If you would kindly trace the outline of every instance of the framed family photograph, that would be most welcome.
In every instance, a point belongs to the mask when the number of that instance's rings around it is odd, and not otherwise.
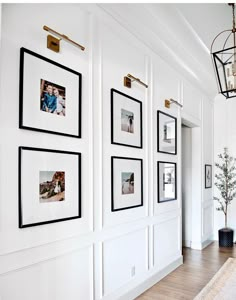
[[[46,149],[25,147],[19,147],[19,227],[21,228],[40,225],[57,222],[79,218],[81,217],[81,153],[73,152]]]
[[[82,75],[78,72],[42,56],[27,49],[21,47],[20,52],[20,79],[19,128],[56,134],[79,138],[81,137],[81,106],[82,84]]]
[[[211,188],[212,186],[212,165],[210,165],[206,164],[205,167],[205,188]]]
[[[143,205],[143,163],[142,159],[123,157],[111,156],[111,190],[112,206],[111,210],[116,211],[138,207]]]
[[[157,164],[157,172],[158,184],[157,182],[158,190],[158,203],[162,203],[163,202],[177,200],[177,186],[176,181],[177,183],[176,172],[176,163],[160,161],[158,161]]]
[[[142,102],[115,89],[111,89],[111,143],[121,145],[139,148],[142,148]]]
[[[157,151],[159,152],[176,155],[177,153],[177,119],[174,117],[170,115],[158,110],[157,113]]]

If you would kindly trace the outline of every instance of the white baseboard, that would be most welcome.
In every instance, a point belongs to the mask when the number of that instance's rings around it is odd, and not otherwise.
[[[206,240],[203,242],[191,242],[191,249],[200,250],[202,250],[213,242],[215,240],[209,239],[207,240]]]
[[[215,241],[212,239],[210,239],[205,241],[202,243],[202,249],[203,249]]]
[[[182,256],[176,260],[163,269],[152,276],[148,279],[146,280],[135,288],[119,298],[119,300],[129,300],[134,299],[143,293],[148,289],[158,282],[163,278],[173,271],[182,264],[183,264],[183,256]]]
[[[183,240],[182,243],[183,248],[184,247],[191,248],[191,241],[189,240]]]

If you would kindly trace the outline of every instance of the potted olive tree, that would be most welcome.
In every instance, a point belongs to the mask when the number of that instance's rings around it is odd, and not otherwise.
[[[218,202],[219,206],[215,209],[224,213],[225,221],[225,227],[218,231],[219,237],[219,247],[233,247],[233,229],[228,227],[228,207],[231,202],[236,196],[236,166],[235,168],[236,159],[228,154],[228,148],[224,148],[224,153],[218,155],[220,162],[215,164],[216,169],[215,178],[215,185],[219,191],[219,196],[213,198]]]

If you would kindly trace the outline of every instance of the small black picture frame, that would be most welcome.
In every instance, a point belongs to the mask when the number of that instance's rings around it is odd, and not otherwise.
[[[205,165],[205,189],[210,188],[212,188],[212,165],[206,164]]]
[[[81,153],[49,149],[35,148],[20,146],[18,149],[18,190],[19,212],[19,228],[30,227],[80,218],[81,218]]]
[[[122,157],[116,156],[112,156],[111,159],[111,212],[134,208],[138,207],[143,206],[143,160],[138,158]]]
[[[113,88],[111,90],[111,143],[113,144],[132,147],[139,148],[143,148],[142,133],[142,102],[136,99]]]
[[[158,198],[157,202],[160,203],[177,200],[177,164],[172,162],[161,161],[157,161],[157,194]]]
[[[157,152],[165,153],[167,154],[176,155],[177,153],[177,118],[173,116],[159,110],[157,112]]]
[[[35,131],[72,137],[81,138],[81,107],[82,85],[82,74],[47,58],[23,47],[20,50],[20,69],[19,92],[19,128]]]

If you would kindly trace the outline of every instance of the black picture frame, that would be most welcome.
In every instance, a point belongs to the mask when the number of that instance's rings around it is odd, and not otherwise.
[[[208,164],[205,164],[205,189],[210,188],[212,188],[212,165]]]
[[[143,160],[138,158],[112,156],[111,159],[111,212],[134,208],[138,207],[143,206]],[[129,180],[125,180],[124,176],[130,179]],[[122,184],[125,183],[125,186]],[[132,177],[132,181],[130,180]]]
[[[157,110],[157,152],[169,154],[173,155],[177,155],[177,118],[171,115],[159,110]],[[171,131],[171,135],[175,134],[174,135],[174,139],[173,143],[171,140],[173,139],[167,137],[168,132],[166,124],[171,124],[174,122],[174,129],[169,126],[169,130]],[[166,123],[165,125],[164,123],[163,125],[163,120],[160,119],[166,118]],[[168,151],[168,147],[169,149],[173,148],[174,146],[174,151]],[[169,121],[172,120],[172,122]]]
[[[173,162],[163,161],[158,161],[157,164],[157,202],[160,203],[172,201],[177,200],[177,164]],[[172,186],[172,190],[174,186],[174,197],[166,197],[164,198],[160,195],[166,190],[166,186],[168,185],[172,185],[167,188],[170,190],[171,186]],[[163,171],[161,169],[161,164],[166,164],[166,167],[164,165],[164,169],[167,168],[168,167],[169,169],[172,164],[173,168],[173,174],[169,174],[163,173]],[[168,181],[166,183],[166,175],[168,175]],[[174,180],[174,184],[170,182]]]
[[[23,228],[76,219],[82,217],[81,210],[81,153],[57,150],[20,146],[18,149],[18,206],[19,228]],[[61,189],[49,197],[41,197],[41,175],[45,177],[45,173],[55,173],[51,181],[44,181],[43,184],[49,185],[54,182],[53,179],[56,173],[61,173],[58,175],[63,175],[64,190]],[[60,172],[55,172],[54,168],[50,169],[50,164],[55,165],[55,159],[60,159],[59,168]],[[50,213],[54,214],[59,213],[61,217],[50,219]],[[44,168],[48,161],[50,171],[38,171]],[[73,191],[67,193],[65,189],[72,187],[73,185]],[[69,166],[64,168],[64,172],[61,171],[67,162]],[[67,197],[71,199],[66,204]],[[76,189],[73,184],[78,184]],[[70,161],[66,161],[70,156]],[[49,194],[48,189],[45,194]],[[62,202],[63,206],[59,207]],[[72,173],[68,175],[69,171]],[[40,175],[39,173],[44,173]]]
[[[113,144],[137,148],[143,148],[143,141],[142,118],[142,102],[139,100],[132,97],[113,88],[111,90],[111,143]],[[125,124],[127,118],[128,124]],[[121,103],[123,99],[123,105]],[[126,116],[126,118],[123,117]]]
[[[72,137],[77,138],[81,138],[81,127],[82,91],[82,74],[65,66],[23,47],[20,50],[20,63],[19,86],[19,128],[29,130]],[[54,104],[51,110],[45,107],[45,94],[47,94],[46,88],[51,85],[54,92],[57,88],[58,93],[63,93],[63,95],[58,95],[57,97],[53,94],[51,100]],[[70,118],[65,118],[68,112],[70,113]],[[60,114],[58,109],[60,104]],[[67,102],[67,96],[70,101]]]

